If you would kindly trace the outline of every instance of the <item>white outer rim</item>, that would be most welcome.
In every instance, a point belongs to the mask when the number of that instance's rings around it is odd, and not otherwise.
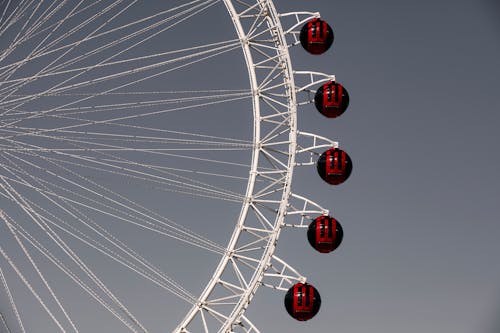
[[[297,143],[297,115],[296,90],[291,60],[285,35],[277,10],[271,0],[254,0],[261,9],[267,8],[267,24],[274,26],[276,35],[274,36],[275,44],[279,59],[284,65],[283,76],[288,96],[288,111],[290,119],[288,125],[289,134],[288,157],[285,180],[282,187],[281,203],[275,217],[273,232],[267,246],[263,251],[260,263],[255,271],[247,289],[242,295],[228,318],[217,332],[233,332],[233,325],[239,321],[255,294],[260,285],[266,270],[273,257],[284,221],[291,192],[292,177],[294,168]],[[246,194],[247,199],[243,204],[238,221],[228,244],[227,250],[210,280],[196,303],[190,310],[174,332],[189,332],[188,326],[203,307],[209,296],[219,282],[221,276],[234,252],[247,217],[253,196],[256,178],[259,171],[259,156],[262,150],[261,135],[260,92],[251,49],[247,40],[247,36],[242,26],[241,20],[231,0],[223,0],[232,20],[239,37],[247,66],[253,97],[254,129],[254,147],[252,153],[251,169]]]

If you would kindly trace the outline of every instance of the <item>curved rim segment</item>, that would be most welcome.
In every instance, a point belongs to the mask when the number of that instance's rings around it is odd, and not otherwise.
[[[174,332],[191,332],[191,327],[197,319],[202,325],[205,332],[225,332],[237,330],[237,325],[254,296],[273,257],[287,210],[295,161],[297,129],[296,102],[296,93],[293,70],[285,35],[277,10],[271,0],[254,0],[250,6],[238,1],[223,0],[240,40],[248,72],[253,99],[254,133],[252,159],[246,194],[246,199],[242,206],[238,220],[226,250],[213,275],[197,302],[190,310]],[[221,299],[221,292],[216,289],[221,289],[230,294],[224,299],[232,299],[231,306],[219,304],[211,298]],[[217,319],[210,322],[209,317]]]

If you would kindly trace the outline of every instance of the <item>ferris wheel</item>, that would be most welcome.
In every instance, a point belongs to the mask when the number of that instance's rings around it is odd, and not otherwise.
[[[335,140],[298,130],[297,109],[314,107],[327,118],[338,118],[350,104],[348,92],[331,74],[294,69],[290,50],[299,48],[315,57],[327,52],[334,40],[333,29],[315,12],[279,13],[271,0],[205,0],[151,1],[127,0],[1,0],[0,7],[0,332],[157,332],[260,332],[256,320],[245,315],[257,292],[268,288],[284,292],[284,309],[298,321],[308,320],[318,313],[321,302],[319,291],[285,258],[278,257],[276,251],[280,234],[287,228],[306,228],[308,241],[318,252],[328,253],[339,247],[343,234],[341,225],[323,206],[292,187],[295,168],[310,168],[329,185],[342,184],[352,172],[352,161]]]

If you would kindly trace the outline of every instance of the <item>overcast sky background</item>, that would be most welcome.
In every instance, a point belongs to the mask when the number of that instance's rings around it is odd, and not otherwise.
[[[311,56],[298,47],[291,50],[295,69],[332,73],[350,92],[350,105],[343,117],[328,121],[310,106],[299,109],[299,129],[335,139],[353,160],[353,173],[346,183],[337,187],[327,186],[316,174],[314,168],[297,169],[292,188],[332,210],[333,214],[344,226],[344,240],[339,249],[331,255],[315,253],[306,241],[305,231],[285,230],[280,241],[278,255],[298,269],[320,291],[323,302],[319,314],[312,320],[300,323],[290,318],[283,307],[283,293],[261,288],[247,314],[263,333],[275,331],[289,332],[386,333],[406,332],[500,333],[500,176],[499,132],[500,118],[499,80],[500,74],[500,6],[497,1],[443,0],[432,1],[360,0],[341,1],[331,0],[275,0],[279,12],[307,10],[320,12],[335,30],[335,41],[332,49],[323,56]],[[241,59],[211,65],[199,79],[200,87],[225,78],[233,67],[238,76],[244,72]],[[187,284],[192,283],[189,271],[194,266],[208,272],[213,268],[204,266],[203,257],[186,264],[170,246],[158,250],[158,255],[170,256],[174,266],[185,275]],[[176,304],[151,302],[150,316],[165,312]],[[219,208],[202,206],[208,220],[221,220]],[[201,21],[202,26],[218,29],[230,23],[227,17],[218,21]],[[200,121],[221,131],[227,130],[227,124],[213,119]],[[174,79],[179,89],[188,89],[192,84],[179,77]],[[162,199],[154,193],[148,199],[160,208]],[[207,225],[198,230],[210,235],[219,231]],[[153,4],[160,7],[162,3],[158,0]]]

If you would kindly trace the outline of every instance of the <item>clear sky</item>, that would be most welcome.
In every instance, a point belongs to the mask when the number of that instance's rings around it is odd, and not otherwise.
[[[500,5],[494,0],[377,1],[359,0],[274,0],[279,11],[320,11],[336,32],[333,48],[322,56],[311,56],[298,47],[290,50],[295,70],[311,70],[334,74],[350,93],[350,105],[345,114],[334,120],[325,120],[311,105],[299,108],[298,129],[336,139],[353,160],[353,173],[346,183],[336,187],[325,185],[312,167],[297,170],[292,188],[330,209],[343,226],[345,239],[339,249],[330,255],[315,253],[307,242],[304,230],[284,230],[276,253],[300,271],[320,291],[323,302],[319,314],[311,321],[300,323],[290,318],[283,307],[284,293],[261,288],[247,313],[263,333],[269,332],[404,333],[430,332],[449,333],[498,333],[500,329],[500,167],[499,143],[500,103],[498,96],[500,69]],[[176,244],[163,245],[162,240],[124,228],[123,235],[131,245],[141,249],[163,268],[174,269],[173,276],[198,292],[200,277],[213,269],[205,257]],[[181,75],[170,77],[161,89],[244,89],[248,87],[246,79],[241,54],[236,52]],[[125,299],[137,299],[147,306],[138,309],[153,323],[151,332],[161,332],[163,320],[170,329],[181,310],[175,298],[161,298],[152,287],[143,293],[134,289],[135,280],[119,282],[123,270],[116,268],[102,274],[111,279],[115,275]],[[215,116],[198,113],[178,116],[185,129],[200,130],[210,127],[213,134],[249,139],[251,135],[249,114],[237,118],[233,109],[215,109]],[[202,200],[196,211],[185,202],[167,217],[177,220],[186,218],[200,232],[219,242],[227,240],[229,226],[207,223],[196,226],[200,216],[206,221],[221,221],[238,213],[240,206],[221,206]],[[229,17],[217,18],[224,10],[220,7],[196,21],[197,26],[186,27],[188,39],[177,33],[165,49],[176,49],[190,44],[192,37],[203,33],[207,41],[218,41],[234,37]],[[170,194],[129,185],[128,194],[162,213]],[[149,5],[161,8],[165,4],[160,0],[145,3],[133,13],[138,16],[152,11]],[[86,318],[97,309],[82,307],[78,318]],[[101,175],[103,183],[109,181],[116,189],[125,186]],[[152,45],[143,52],[152,53],[166,45]],[[0,243],[7,247],[6,231],[3,225]],[[248,162],[248,155],[235,157],[233,161]],[[2,293],[0,307],[6,306],[7,298]],[[95,267],[106,269],[100,260]],[[25,294],[18,299],[28,302]],[[150,89],[160,89],[152,83]],[[42,329],[36,333],[50,333]]]
[[[500,14],[498,2],[492,1],[353,1],[277,1],[279,8],[315,7],[333,25],[336,35],[333,51],[318,60],[300,56],[300,66],[326,69],[330,67],[351,94],[351,105],[345,114],[331,123],[323,122],[321,116],[313,114],[301,117],[300,127],[334,135],[353,158],[353,175],[346,183],[335,189],[324,188],[319,180],[303,180],[302,186],[309,186],[318,197],[330,197],[335,214],[344,225],[344,241],[337,253],[321,261],[304,253],[303,265],[317,284],[325,303],[317,319],[301,326],[285,320],[286,332],[316,331],[347,332],[478,332],[491,333],[499,331],[500,299],[500,225],[499,130],[498,77],[500,73]]]

